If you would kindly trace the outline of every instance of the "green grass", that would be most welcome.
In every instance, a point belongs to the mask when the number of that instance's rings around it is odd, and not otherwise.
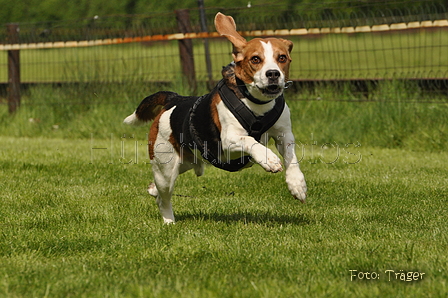
[[[121,120],[133,111],[142,98],[162,87],[135,82],[121,85],[85,84],[68,88],[33,87],[24,95],[21,109],[13,116],[8,115],[6,105],[0,105],[0,169],[0,297],[345,297],[445,297],[447,292],[447,203],[448,198],[447,105],[443,96],[433,99],[441,103],[424,104],[409,102],[408,97],[422,95],[416,87],[397,82],[384,83],[368,96],[373,102],[361,102],[354,92],[326,87],[287,94],[302,168],[309,187],[308,204],[301,204],[290,196],[284,181],[284,173],[267,174],[258,166],[235,174],[208,167],[205,176],[198,178],[188,172],[179,178],[173,199],[177,224],[172,226],[164,226],[154,201],[146,192],[146,186],[152,179],[145,145],[148,127],[134,128],[122,125]],[[408,282],[388,278],[386,270],[425,273],[423,280]],[[379,280],[351,280],[350,270],[379,273]],[[167,89],[187,94],[179,84]],[[326,98],[338,98],[354,102],[332,101]]]
[[[287,102],[292,111],[293,127],[298,146],[305,146],[309,152],[312,147],[320,150],[324,144],[342,148],[347,144],[360,144],[364,146],[386,148],[401,148],[420,151],[439,151],[448,149],[448,125],[446,118],[448,111],[446,95],[427,95],[415,83],[397,82],[381,82],[378,87],[369,94],[366,103],[364,95],[355,93],[348,88],[340,90],[324,85],[312,90],[305,89],[295,93],[287,91],[286,96]],[[191,93],[180,83],[169,86],[156,86],[137,81],[120,84],[85,84],[64,88],[56,88],[41,86],[31,87],[22,97],[22,105],[14,116],[9,116],[6,104],[0,106],[0,135],[20,137],[75,138],[90,139],[92,135],[96,139],[110,139],[111,135],[119,139],[124,134],[137,136],[143,139],[148,131],[146,127],[137,128],[123,127],[122,120],[133,111],[144,97],[162,89],[175,91],[185,95]],[[420,97],[435,103],[420,103],[412,101]],[[205,88],[201,88],[200,94],[206,93]]]
[[[422,30],[415,32],[399,32],[383,34],[368,33],[360,34],[333,34],[313,36],[289,37],[294,43],[290,79],[343,79],[358,78],[362,79],[395,78],[446,78],[448,61],[445,52],[448,45],[448,33],[444,30]],[[181,70],[178,45],[178,41],[148,43],[78,48],[35,50],[21,50],[21,82],[88,82],[93,80],[111,82],[135,79],[150,81],[174,81]],[[221,67],[231,62],[231,44],[225,40],[210,39],[210,49],[214,79],[219,79]],[[203,43],[199,40],[194,40],[194,49],[196,73],[199,80],[207,80]],[[5,52],[0,58],[0,82],[7,82],[7,56]]]
[[[3,137],[0,154],[2,190],[0,194],[0,297],[300,297],[410,297],[445,297],[447,290],[447,198],[448,156],[446,152],[436,153],[391,149],[357,148],[363,159],[355,164],[344,163],[342,159],[330,165],[307,157],[301,163],[309,188],[308,204],[301,204],[289,195],[282,174],[267,174],[259,166],[234,174],[207,167],[205,176],[198,178],[189,172],[179,178],[173,201],[178,222],[174,226],[164,226],[153,199],[144,190],[151,178],[150,167],[143,159],[136,163],[125,164],[118,149],[112,156],[109,151],[114,146],[121,148],[120,140],[94,139],[93,146],[109,149],[92,153],[92,142],[88,139]],[[405,282],[395,279],[388,280],[385,270],[421,272],[425,274],[422,281]],[[377,272],[380,280],[351,280],[350,270]],[[125,152],[133,152],[134,142],[124,142]]]

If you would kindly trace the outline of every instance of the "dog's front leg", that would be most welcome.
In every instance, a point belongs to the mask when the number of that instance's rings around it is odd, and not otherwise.
[[[223,138],[223,146],[224,152],[228,154],[228,156],[236,156],[239,154],[250,155],[254,161],[262,166],[266,171],[274,173],[279,172],[283,170],[281,161],[279,157],[268,148],[254,139],[253,137],[247,136],[239,136],[235,134],[230,134],[227,138]]]
[[[297,157],[295,153],[295,143],[294,136],[291,132],[287,132],[278,137],[275,139],[276,145],[280,153],[283,157],[286,170],[286,182],[288,186],[289,191],[295,198],[300,200],[301,202],[305,203],[307,188],[304,176],[300,169],[299,164]]]

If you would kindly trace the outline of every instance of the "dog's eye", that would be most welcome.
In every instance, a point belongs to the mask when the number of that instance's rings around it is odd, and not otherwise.
[[[279,63],[286,63],[287,61],[288,60],[286,55],[280,55],[278,59]]]
[[[253,64],[257,64],[261,63],[261,58],[257,56],[255,56],[250,59],[250,60]]]

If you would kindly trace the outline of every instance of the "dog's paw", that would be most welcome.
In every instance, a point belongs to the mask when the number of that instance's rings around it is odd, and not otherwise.
[[[306,185],[304,186],[300,186],[295,188],[291,188],[289,189],[294,198],[300,200],[302,203],[306,203],[307,191]]]
[[[291,175],[287,175],[287,177],[286,181],[290,192],[294,198],[299,200],[303,203],[307,202],[306,201],[307,193],[307,188],[306,183],[304,177],[302,173],[299,174],[291,178]]]
[[[148,192],[151,196],[156,197],[158,196],[158,191],[156,186],[155,183],[151,183],[148,187],[147,192],[148,190]]]
[[[172,219],[168,218],[163,218],[164,220],[164,225],[174,225],[175,223],[176,222]]]
[[[279,157],[271,151],[272,150],[267,149],[265,158],[259,163],[267,172],[270,172],[275,173],[280,172],[283,170],[282,165],[282,163]]]

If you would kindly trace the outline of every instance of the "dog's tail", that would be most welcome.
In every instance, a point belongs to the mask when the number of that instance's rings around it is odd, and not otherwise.
[[[161,91],[144,98],[133,114],[125,118],[123,122],[126,124],[136,126],[143,125],[153,120],[161,111],[165,106],[173,101],[180,96],[177,93],[165,91]]]

